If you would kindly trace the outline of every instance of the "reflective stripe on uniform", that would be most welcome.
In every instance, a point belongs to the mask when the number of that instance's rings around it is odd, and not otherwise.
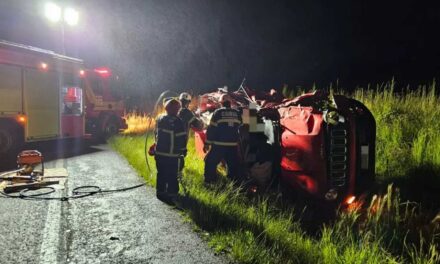
[[[206,140],[205,139],[205,144],[212,144],[213,142],[214,141]]]
[[[236,146],[239,144],[236,142],[223,142],[215,141],[211,141],[210,143],[215,145],[222,146]]]
[[[188,127],[196,118],[194,115],[188,122]]]
[[[179,159],[178,158],[177,175],[177,179],[180,180],[182,179],[182,171],[180,169],[181,164],[181,160]]]
[[[241,124],[241,121],[237,119],[220,119],[222,120],[218,120],[217,123],[217,124],[224,123],[230,123],[230,122],[234,123]]]
[[[178,157],[182,155],[180,154],[173,154],[161,152],[156,151],[155,154],[156,155],[170,157]]]
[[[174,151],[174,131],[171,131],[171,135],[170,146],[170,153],[173,153]]]
[[[178,136],[182,136],[188,134],[185,132],[178,132],[180,133],[176,133],[175,136],[177,137]]]
[[[161,129],[158,130],[171,134],[170,137],[170,150],[168,154],[172,155],[172,154],[174,151],[174,137],[177,136],[175,137],[179,136],[183,136],[187,134],[186,132],[180,132],[175,134],[173,130]]]
[[[162,131],[168,133],[174,133],[174,131],[172,130],[164,129],[160,128],[157,130]]]

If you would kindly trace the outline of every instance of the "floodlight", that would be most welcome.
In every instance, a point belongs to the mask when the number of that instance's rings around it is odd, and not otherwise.
[[[51,2],[49,2],[45,4],[45,6],[44,10],[46,18],[50,21],[55,23],[60,21],[62,12],[61,7]]]
[[[66,7],[64,11],[64,20],[68,25],[73,26],[78,24],[79,18],[79,12],[74,9],[70,7]]]

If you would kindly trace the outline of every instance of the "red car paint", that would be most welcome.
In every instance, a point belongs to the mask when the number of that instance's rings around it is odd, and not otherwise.
[[[236,108],[243,109],[249,108],[249,100],[242,100],[245,96],[252,99],[260,107],[257,112],[257,118],[269,120],[273,123],[275,154],[280,159],[273,163],[279,165],[279,174],[274,176],[279,178],[281,183],[293,192],[305,193],[319,199],[326,199],[326,194],[333,191],[338,194],[335,199],[341,202],[347,197],[360,194],[369,188],[374,180],[375,154],[375,120],[370,111],[360,102],[341,95],[330,95],[324,92],[307,93],[290,100],[281,98],[279,94],[273,95],[260,95],[248,89],[244,89],[230,94]],[[223,91],[202,95],[199,112],[207,113],[216,109],[219,105],[216,100]],[[200,156],[204,157],[203,148],[205,137],[205,131],[198,131],[196,135],[196,149]],[[246,131],[242,135],[241,149],[245,149],[247,144],[251,144],[249,126],[245,125]],[[330,112],[337,113],[338,120],[331,122]],[[245,168],[246,161],[242,161]]]

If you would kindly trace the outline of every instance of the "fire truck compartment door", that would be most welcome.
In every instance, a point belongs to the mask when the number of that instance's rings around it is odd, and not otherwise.
[[[21,68],[14,66],[8,65],[4,65],[0,64],[0,112],[7,114],[9,113],[16,114],[19,112],[22,112],[22,100],[21,77]]]
[[[24,93],[25,111],[28,116],[28,119],[26,133],[26,137],[29,141],[47,138],[54,138],[59,135],[60,125],[59,119],[60,111],[59,107],[60,103],[59,96],[60,92],[59,87],[59,81],[57,73],[51,72],[46,72],[30,69],[26,69],[24,79]]]

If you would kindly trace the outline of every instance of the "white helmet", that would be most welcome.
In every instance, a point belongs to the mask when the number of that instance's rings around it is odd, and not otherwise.
[[[191,95],[188,93],[184,92],[180,94],[179,99],[180,101],[184,100],[187,101],[191,101]]]

